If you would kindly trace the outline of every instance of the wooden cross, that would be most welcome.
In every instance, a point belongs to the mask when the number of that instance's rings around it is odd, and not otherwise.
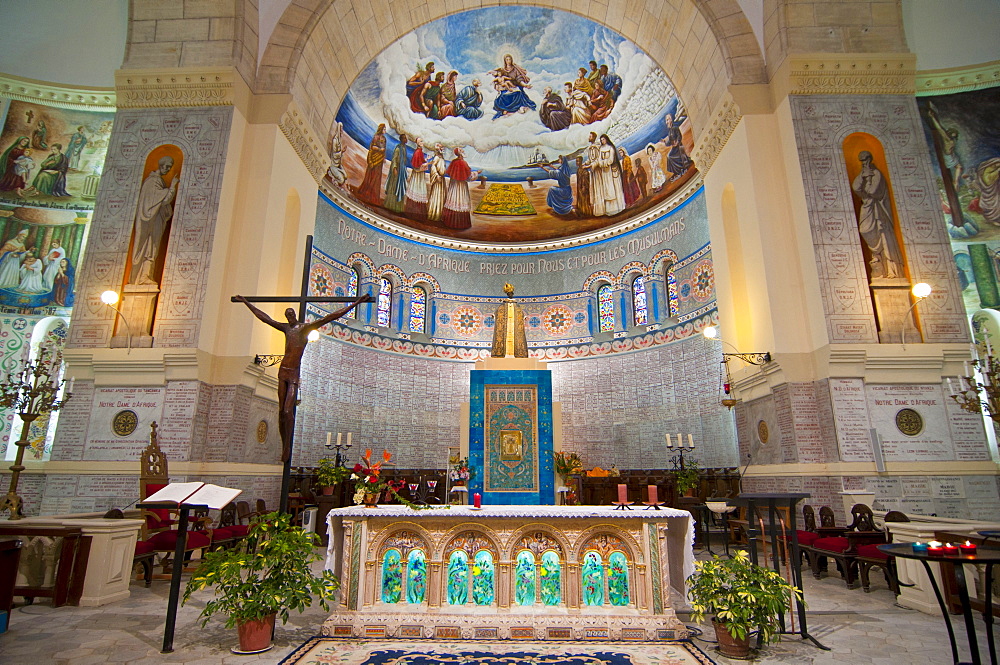
[[[313,237],[307,235],[301,289],[301,296],[232,296],[232,302],[243,302],[257,318],[285,334],[285,352],[278,371],[279,387],[279,430],[282,440],[283,471],[279,510],[287,513],[288,492],[290,483],[291,463],[293,449],[294,427],[299,386],[299,363],[306,344],[308,333],[345,314],[356,305],[373,300],[369,294],[359,297],[341,297],[309,296],[310,263]],[[311,303],[337,303],[350,302],[355,305],[310,322],[306,322],[306,304]],[[298,303],[298,317],[290,307],[285,314],[287,322],[279,322],[253,306],[253,302],[264,303]]]

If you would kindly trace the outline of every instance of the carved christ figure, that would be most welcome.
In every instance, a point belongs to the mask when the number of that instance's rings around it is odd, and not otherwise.
[[[524,324],[524,312],[513,299],[514,287],[508,283],[503,286],[507,299],[496,309],[491,357],[502,357],[511,356],[519,358],[527,358],[528,354]]]
[[[244,303],[259,320],[284,333],[285,339],[284,355],[278,369],[278,380],[279,431],[282,442],[282,462],[288,462],[291,452],[291,439],[294,431],[296,402],[299,383],[301,359],[308,341],[308,334],[337,319],[342,317],[362,302],[371,302],[371,297],[367,294],[361,296],[351,304],[322,318],[309,322],[298,320],[294,309],[288,307],[285,311],[286,322],[278,322],[249,302],[241,295],[233,296],[232,301]]]

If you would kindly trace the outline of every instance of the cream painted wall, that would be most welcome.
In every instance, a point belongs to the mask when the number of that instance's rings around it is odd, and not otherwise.
[[[929,70],[959,67],[1000,60],[1000,2],[996,0],[963,0],[948,2],[941,0],[903,0],[902,7],[904,26],[909,49],[917,55],[917,70]]]

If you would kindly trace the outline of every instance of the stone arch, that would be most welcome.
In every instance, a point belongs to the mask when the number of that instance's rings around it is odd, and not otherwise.
[[[486,549],[493,554],[495,562],[499,563],[502,550],[499,544],[500,540],[494,531],[480,524],[472,523],[464,523],[453,526],[435,545],[434,560],[443,560],[455,549],[462,549],[472,556],[479,549]],[[459,546],[459,541],[471,534],[482,539],[476,543],[480,547],[464,546],[470,544],[464,542]]]
[[[424,528],[413,522],[402,522],[397,524],[391,529],[379,534],[369,545],[367,560],[373,561],[382,555],[389,546],[395,546],[388,542],[396,539],[413,540],[407,550],[417,547],[423,548],[428,558],[434,545],[432,534]]]
[[[351,0],[335,4],[332,0],[291,0],[272,34],[260,61],[255,85],[257,92],[290,93],[315,129],[331,127],[339,104],[353,80],[383,48],[419,26],[455,12],[445,5],[422,2],[417,5],[388,4],[377,17],[367,0]],[[615,3],[611,6],[596,4],[583,16],[614,30],[639,46],[670,76],[687,108],[697,139],[702,128],[708,126],[714,108],[723,98],[730,84],[766,83],[764,59],[751,27],[737,0],[658,0],[645,3]],[[531,4],[566,11],[564,1],[543,0]],[[510,0],[503,0],[499,4],[521,4]],[[331,62],[339,65],[334,72]]]
[[[548,525],[541,523],[531,523],[518,528],[511,536],[507,542],[504,552],[508,560],[513,561],[518,551],[525,549],[534,549],[525,546],[523,541],[530,538],[536,533],[540,533],[558,545],[560,557],[564,563],[571,550],[571,543],[564,535],[554,530]],[[541,555],[540,551],[535,554]]]
[[[638,542],[632,534],[619,527],[609,524],[597,524],[580,533],[570,550],[575,561],[581,561],[585,546],[595,537],[605,534],[613,536],[622,541],[630,550],[626,552],[630,561],[636,563],[643,563],[642,549]]]

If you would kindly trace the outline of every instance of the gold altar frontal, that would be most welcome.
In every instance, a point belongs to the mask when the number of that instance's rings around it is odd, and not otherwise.
[[[340,597],[322,631],[323,635],[375,639],[389,638],[570,640],[574,639],[655,641],[686,638],[688,633],[673,609],[684,604],[684,580],[693,570],[693,520],[689,512],[671,509],[624,511],[602,506],[485,506],[481,511],[465,505],[416,512],[404,506],[382,505],[375,508],[351,507],[332,510],[327,517],[330,536],[326,567],[341,579]]]

